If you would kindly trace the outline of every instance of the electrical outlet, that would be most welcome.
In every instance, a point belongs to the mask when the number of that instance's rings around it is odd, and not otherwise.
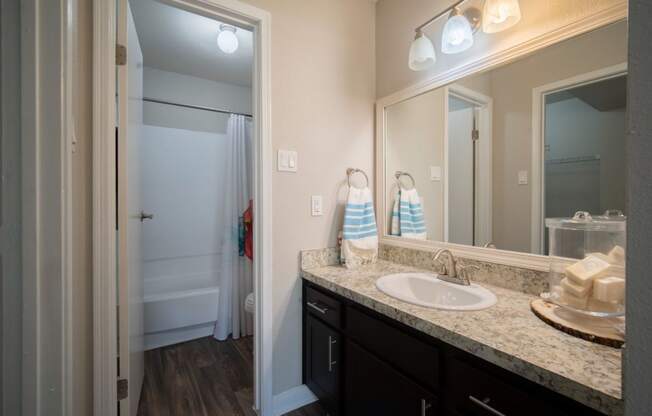
[[[523,170],[518,172],[518,184],[521,185],[527,185],[528,183],[528,171]]]
[[[320,195],[313,195],[315,196],[311,196],[311,215],[314,216],[322,216],[323,214],[323,203],[322,196]]]

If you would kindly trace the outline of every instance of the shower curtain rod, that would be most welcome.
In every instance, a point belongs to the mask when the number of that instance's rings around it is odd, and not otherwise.
[[[229,111],[217,108],[202,106],[178,103],[146,97],[144,97],[143,100],[145,102],[149,102],[176,106],[188,108],[213,112],[226,114],[230,114],[241,115],[247,117],[252,117],[251,114],[242,113]]]

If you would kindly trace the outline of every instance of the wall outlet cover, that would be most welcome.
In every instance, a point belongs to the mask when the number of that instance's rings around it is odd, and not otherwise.
[[[311,215],[314,216],[322,216],[323,214],[323,203],[322,196],[320,195],[314,195],[312,196],[311,197]]]

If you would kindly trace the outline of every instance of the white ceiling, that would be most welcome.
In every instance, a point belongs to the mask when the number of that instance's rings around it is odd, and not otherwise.
[[[131,7],[144,59],[145,66],[211,80],[245,86],[251,86],[253,58],[253,37],[250,31],[238,28],[236,32],[239,42],[239,49],[232,54],[225,54],[217,47],[217,38],[221,22],[161,3],[155,0],[130,0]]]

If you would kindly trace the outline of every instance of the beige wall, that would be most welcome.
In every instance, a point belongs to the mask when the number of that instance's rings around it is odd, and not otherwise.
[[[373,184],[373,105],[375,97],[374,58],[374,3],[370,0],[246,0],[251,4],[269,11],[272,16],[272,133],[274,150],[289,149],[299,151],[298,173],[273,172],[273,232],[274,394],[301,384],[301,328],[300,285],[298,259],[299,249],[334,246],[343,216],[343,199],[347,193],[344,187],[347,166],[365,169]],[[310,217],[310,195],[324,195],[324,216]]]
[[[444,136],[445,108],[444,103],[445,95],[443,89],[438,89],[391,106],[386,109],[386,182],[388,190],[386,194],[386,226],[389,233],[392,208],[397,189],[394,174],[398,170],[409,172],[414,178],[422,201],[428,239],[443,241],[443,204]],[[430,166],[439,166],[442,170],[442,181],[430,181]],[[409,184],[409,178],[402,178],[404,184]]]
[[[407,66],[409,46],[414,36],[414,28],[449,5],[451,1],[437,0],[410,0],[409,2],[397,0],[379,0],[376,9],[376,72],[376,91],[379,98],[421,81],[424,81],[447,70],[519,44],[527,40],[581,19],[590,13],[619,4],[620,0],[520,0],[523,18],[517,27],[497,34],[488,35],[480,31],[474,36],[474,46],[468,51],[454,55],[445,55],[440,52],[440,35],[445,19],[440,19],[425,30],[437,49],[437,61],[434,67],[427,71],[419,72],[411,71]],[[471,0],[465,4],[481,6],[482,0]]]

